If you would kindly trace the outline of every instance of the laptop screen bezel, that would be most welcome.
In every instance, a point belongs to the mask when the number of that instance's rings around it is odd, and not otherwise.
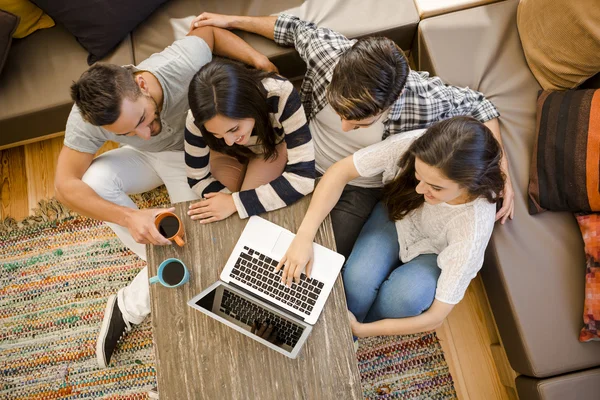
[[[291,314],[274,307],[257,297],[249,295],[246,291],[241,290],[234,286],[221,281],[217,281],[187,302],[189,306],[203,313],[245,335],[290,358],[295,359],[312,330],[312,326],[300,320]],[[292,321],[304,328],[303,332],[294,347],[290,352],[244,329],[209,310],[196,304],[199,300],[208,295],[220,286],[224,287],[272,312]]]

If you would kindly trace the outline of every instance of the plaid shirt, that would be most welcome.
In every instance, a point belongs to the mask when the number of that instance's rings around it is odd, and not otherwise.
[[[390,135],[411,130],[426,128],[434,122],[461,115],[471,116],[482,122],[496,118],[500,115],[492,103],[479,92],[474,90],[445,85],[439,77],[432,77],[426,72],[411,71],[407,78],[404,92],[392,106],[387,119],[383,121],[385,128],[382,140]],[[314,24],[286,14],[280,14],[276,22],[274,32],[274,40],[279,45],[295,47],[307,66],[307,71],[301,87],[301,98],[309,121],[327,105],[326,90],[331,81],[334,68],[342,54],[353,46],[356,40],[350,40],[338,33],[326,28],[319,28]]]

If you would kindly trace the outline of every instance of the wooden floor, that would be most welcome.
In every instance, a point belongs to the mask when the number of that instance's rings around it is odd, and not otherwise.
[[[480,277],[477,277],[470,286],[463,301],[456,306],[441,328],[437,332],[446,356],[459,398],[472,400],[517,399],[514,389],[514,372],[510,369],[503,349],[500,344],[494,321]],[[54,193],[54,176],[58,154],[62,146],[62,136],[38,142],[0,151],[1,169],[0,193],[1,197],[0,218],[11,217],[19,220],[29,215],[39,200],[52,197]],[[108,143],[100,152],[115,148],[115,143]]]

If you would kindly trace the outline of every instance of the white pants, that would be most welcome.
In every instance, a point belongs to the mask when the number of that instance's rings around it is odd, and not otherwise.
[[[129,146],[125,146],[100,155],[94,160],[82,179],[87,184],[102,198],[116,204],[132,208],[138,208],[128,195],[146,192],[159,186],[165,184],[172,203],[194,200],[199,198],[188,185],[183,151],[168,151],[156,153],[139,151]],[[149,284],[147,268],[145,266],[128,286],[119,290],[117,295],[119,308],[125,319],[132,324],[140,324],[150,312]],[[115,232],[121,241],[141,258],[146,261],[145,245],[136,242],[125,227],[112,223],[107,223]]]

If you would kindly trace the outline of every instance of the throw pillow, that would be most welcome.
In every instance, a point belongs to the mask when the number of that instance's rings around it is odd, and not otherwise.
[[[545,210],[582,212],[600,211],[600,90],[588,89],[557,92],[547,91],[540,91],[537,101],[537,137],[534,148],[530,170],[529,197],[529,211],[531,215]]]
[[[18,26],[20,18],[14,14],[1,10],[0,11],[0,74],[8,55],[11,45],[13,35]]]
[[[578,221],[585,245],[586,261],[586,278],[584,309],[583,317],[584,321],[584,326],[580,333],[579,340],[583,342],[594,340],[600,340],[600,214],[590,214],[584,215],[582,214],[577,216]]]
[[[78,0],[65,0],[61,1],[47,0],[33,0],[37,5],[65,27],[90,54],[87,61],[89,65],[103,58],[123,40],[137,25],[143,21],[160,5],[167,0],[117,0],[95,1],[91,2]]]
[[[528,64],[533,74],[544,89],[549,90],[563,90],[576,88],[588,78],[599,72],[600,66],[600,5],[597,0],[521,0],[518,7],[517,22],[520,37]]]
[[[18,27],[13,35],[14,38],[23,38],[39,29],[49,28],[55,25],[53,20],[39,8],[28,0],[2,0],[1,9],[16,15],[20,17],[20,22]]]

